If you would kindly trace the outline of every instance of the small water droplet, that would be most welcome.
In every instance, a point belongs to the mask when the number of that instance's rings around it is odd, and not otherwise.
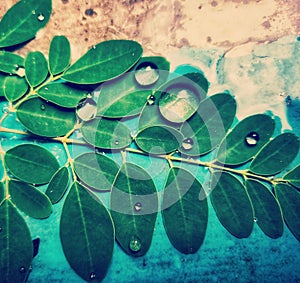
[[[41,104],[40,108],[43,112],[46,108],[46,105],[45,104]]]
[[[25,273],[26,272],[26,268],[23,266],[21,266],[19,270],[20,273]]]
[[[94,49],[96,49],[96,46],[94,45],[91,47]]]
[[[36,11],[34,10],[32,10],[32,14],[35,15],[36,13]]]
[[[254,217],[253,220],[254,222],[258,222],[258,221],[257,217]]]
[[[45,87],[44,90],[48,91],[48,87]]]
[[[187,138],[183,140],[182,144],[182,148],[185,150],[191,150],[193,148],[194,142],[192,138]]]
[[[259,134],[255,132],[250,132],[245,138],[245,142],[247,146],[252,147],[256,146],[259,140]]]
[[[149,95],[147,98],[147,104],[149,105],[153,105],[155,103],[155,99],[156,99],[154,95]]]
[[[115,143],[115,145],[119,145],[119,140],[116,140]]]
[[[129,243],[129,249],[134,253],[136,253],[140,251],[142,246],[141,247],[141,242],[139,238],[137,236],[133,236]]]
[[[96,103],[93,99],[89,98],[86,99],[78,105],[76,113],[79,118],[84,121],[88,121],[91,120],[96,117],[97,111],[97,107]]]
[[[42,22],[43,21],[45,20],[45,16],[43,14],[39,14],[37,17],[38,20]]]
[[[93,271],[90,275],[90,279],[92,280],[96,279],[96,275]]]
[[[2,112],[5,113],[9,113],[9,106],[5,105],[2,109]]]
[[[142,204],[140,202],[136,202],[134,206],[134,210],[137,212],[141,211],[142,207]]]
[[[138,84],[142,85],[143,86],[148,86],[154,84],[159,78],[159,73],[157,67],[157,66],[152,63],[148,62],[142,62],[136,69],[135,74],[135,78]]]

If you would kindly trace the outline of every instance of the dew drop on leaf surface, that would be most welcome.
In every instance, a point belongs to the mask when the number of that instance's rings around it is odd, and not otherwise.
[[[259,140],[259,136],[258,133],[254,132],[250,132],[245,138],[245,142],[247,146],[252,147],[256,146]]]
[[[93,271],[90,275],[90,279],[92,280],[96,279],[96,275]]]
[[[46,108],[45,104],[41,104],[40,108],[43,112]]]
[[[254,217],[253,220],[254,222],[258,222],[258,221],[257,217]]]
[[[91,98],[88,98],[86,99],[78,105],[77,110],[76,112],[78,117],[84,121],[88,121],[94,119],[97,113],[97,105],[95,101]]]
[[[19,270],[20,273],[25,273],[26,272],[26,268],[23,266],[21,266]]]
[[[136,202],[134,206],[134,210],[137,212],[139,212],[142,208],[142,204],[140,202]]]
[[[37,18],[38,20],[42,22],[43,20],[44,22],[45,16],[43,14],[39,14]]]
[[[141,242],[139,238],[135,236],[133,236],[129,243],[129,249],[134,253],[136,253],[140,251],[141,249]]]
[[[192,138],[187,138],[183,140],[182,144],[182,148],[185,150],[191,150],[193,148],[194,142]]]
[[[154,95],[150,95],[149,97],[148,95],[147,102],[148,105],[153,105],[155,102],[155,96]]]
[[[159,73],[157,67],[157,66],[152,63],[148,62],[142,62],[136,69],[135,74],[135,78],[138,84],[139,84],[142,86],[146,86],[154,84],[159,78]]]

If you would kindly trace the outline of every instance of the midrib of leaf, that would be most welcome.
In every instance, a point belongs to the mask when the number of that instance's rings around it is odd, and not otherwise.
[[[22,108],[21,110],[18,109],[19,112],[23,114],[29,115],[37,118],[43,118],[44,120],[48,120],[53,121],[53,120],[61,122],[63,122],[63,124],[67,124],[65,123],[68,122],[68,118],[67,120],[66,117],[62,118],[58,118],[57,116],[44,116],[41,114],[34,112],[30,112],[29,110],[25,110],[25,112]]]
[[[85,164],[81,163],[79,163],[80,165],[81,166],[85,168],[86,169],[90,170],[92,172],[99,173],[100,171],[93,167],[91,167]],[[101,172],[104,176],[109,177],[111,177],[111,174],[109,172],[103,171],[101,169]]]

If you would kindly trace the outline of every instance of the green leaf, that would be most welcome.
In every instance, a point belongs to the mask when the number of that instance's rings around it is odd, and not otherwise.
[[[280,172],[292,162],[297,155],[299,150],[299,138],[295,134],[291,133],[284,133],[279,135],[275,138],[266,144],[258,153],[254,158],[250,165],[249,170],[253,173],[260,175],[274,175]]]
[[[31,185],[20,181],[10,180],[9,183],[9,191],[12,201],[17,207],[19,209],[29,216],[34,218],[41,219],[46,218],[50,216],[52,212],[52,205],[48,197],[43,193]]]
[[[133,256],[142,256],[147,252],[151,244],[158,208],[158,203],[157,192],[153,181],[150,175],[145,170],[138,166],[130,163],[124,163],[115,179],[111,194],[111,212],[116,231],[116,239],[125,252]]]
[[[80,277],[87,281],[94,281],[99,282],[104,278],[110,264],[112,258],[114,243],[114,229],[111,217],[104,205],[93,195],[78,183],[74,183],[71,188],[65,200],[62,211],[60,223],[60,237],[64,253],[70,265]]]
[[[287,184],[276,184],[275,187],[275,193],[281,207],[283,214],[283,216],[288,227],[298,241],[300,241],[300,194],[298,190]]]
[[[42,53],[38,51],[34,52],[29,52],[25,60],[25,72],[26,78],[28,82],[31,87],[35,87],[40,84],[47,78],[48,72],[48,64],[46,59]]]
[[[5,157],[5,163],[9,170],[12,175],[21,180],[28,183],[35,184],[41,184],[48,183],[54,173],[58,170],[59,166],[58,162],[54,156],[49,151],[42,147],[32,144],[21,144],[10,149],[6,152]]]
[[[0,201],[1,203],[4,198],[5,196],[4,184],[1,182],[0,183]]]
[[[179,150],[186,155],[195,156],[205,154],[209,152],[217,146],[225,136],[233,121],[236,113],[236,102],[231,95],[224,93],[220,93],[207,98],[201,102],[197,111],[191,118],[182,125],[181,130],[185,138],[191,140],[192,144],[185,146],[183,145]]]
[[[35,37],[37,31],[44,27],[49,20],[52,10],[52,0],[42,0],[38,1],[34,0],[22,0],[10,8],[3,17],[0,23],[0,48],[5,47],[16,45],[22,43]]]
[[[244,186],[236,177],[229,173],[223,172],[216,172],[212,174],[211,185],[211,189],[212,191],[210,195],[211,201],[214,208],[217,216],[222,225],[233,235],[238,238],[246,238],[251,234],[253,226],[253,211],[251,203]]]
[[[119,165],[110,158],[102,154],[94,153],[85,153],[75,158],[74,163],[74,167],[76,174],[80,180],[90,187],[97,190],[102,191],[110,191],[115,177],[119,170]]]
[[[69,173],[67,168],[65,167],[61,167],[52,177],[48,185],[47,189],[45,193],[49,198],[52,204],[54,204],[60,201],[66,191],[68,187],[69,181]]]
[[[288,172],[283,176],[283,179],[287,181],[294,186],[298,188],[300,188],[300,165],[297,166]]]
[[[203,242],[206,230],[208,218],[208,210],[207,199],[200,183],[193,175],[184,169],[178,168],[171,168],[169,171],[167,180],[163,194],[162,209],[163,207],[162,214],[164,226],[168,237],[173,246],[182,253],[188,254],[197,252]],[[201,198],[201,193],[205,197]]]
[[[28,275],[33,256],[33,246],[29,230],[24,219],[21,216],[10,200],[5,200],[0,206],[0,232],[1,237],[0,244],[0,283],[5,283],[25,282],[25,280]]]
[[[82,134],[85,140],[90,144],[97,147],[104,149],[121,149],[127,147],[131,142],[130,129],[122,123],[118,121],[114,120],[109,120],[104,118],[96,119],[84,123],[81,129]]]
[[[137,42],[126,40],[108,40],[100,43],[94,46],[76,62],[67,69],[62,78],[67,81],[80,84],[96,84],[116,77],[122,74],[131,68],[139,59],[142,53],[142,47]]]
[[[3,87],[3,89],[4,95],[7,100],[12,102],[17,100],[21,98],[27,91],[29,87],[27,83],[25,78],[21,78],[17,76],[8,76],[3,80],[3,84],[0,83],[1,87]]]
[[[139,132],[135,140],[138,147],[142,149],[143,151],[148,152],[154,154],[164,154],[172,152],[176,150],[181,144],[183,140],[183,136],[180,132],[173,128],[165,126],[154,126],[146,128]]]
[[[4,51],[0,51],[0,71],[5,73],[12,74],[16,74],[19,68],[20,67],[24,66],[24,59],[20,56],[16,54],[10,52]],[[1,23],[0,25],[1,27]]]
[[[254,211],[254,220],[265,234],[270,237],[275,239],[281,237],[283,233],[283,220],[281,210],[279,204],[277,200],[269,189],[262,183],[256,180],[252,179],[248,179],[245,184],[247,191],[252,203]]]
[[[217,156],[218,161],[230,165],[235,165],[242,164],[250,160],[262,147],[265,144],[269,141],[274,131],[275,127],[275,123],[273,119],[269,116],[264,114],[257,114],[248,117],[244,119],[235,126],[231,132],[229,132],[222,142],[219,148]]]
[[[64,36],[54,36],[51,42],[49,52],[49,68],[50,72],[52,75],[56,75],[63,72],[69,65],[70,63],[71,53],[69,40]]]
[[[17,116],[22,125],[27,129],[34,134],[41,136],[52,137],[62,136],[68,133],[73,128],[76,123],[76,118],[75,111],[66,109],[47,102],[39,98],[34,98],[28,100],[24,102],[18,107],[17,112]]]
[[[65,83],[53,83],[43,87],[38,90],[38,95],[44,99],[53,103],[60,106],[68,108],[74,108],[78,106],[79,102],[86,98],[88,93],[87,92],[83,90],[77,89]]]

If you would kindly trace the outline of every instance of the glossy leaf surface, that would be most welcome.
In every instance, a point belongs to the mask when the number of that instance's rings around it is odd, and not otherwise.
[[[3,89],[3,94],[7,100],[12,102],[19,99],[20,98],[26,93],[29,87],[25,79],[14,75],[15,76],[8,76],[3,79],[2,83],[0,78],[0,84]]]
[[[42,53],[38,51],[34,52],[29,52],[25,60],[25,72],[26,78],[31,87],[35,87],[43,82],[46,78],[48,74],[48,64],[45,57],[44,57],[43,53]]]
[[[283,179],[288,181],[289,183],[298,188],[300,188],[300,165],[297,166],[288,172],[283,176]]]
[[[11,52],[4,51],[0,51],[0,70],[1,72],[11,74],[15,74],[20,66],[24,66],[24,59],[20,56]],[[1,27],[1,23],[0,25]]]

